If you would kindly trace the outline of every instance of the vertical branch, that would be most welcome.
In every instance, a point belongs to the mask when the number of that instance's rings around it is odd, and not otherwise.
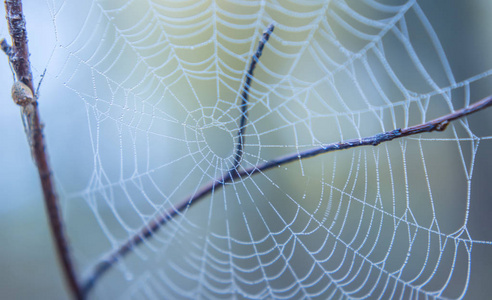
[[[272,22],[263,33],[262,38],[259,42],[257,49],[255,53],[252,57],[248,71],[245,77],[245,81],[241,95],[242,102],[240,106],[241,108],[241,115],[240,124],[238,132],[238,142],[231,171],[236,169],[240,165],[243,153],[244,143],[244,136],[246,127],[246,123],[248,114],[248,101],[249,91],[254,74],[254,70],[259,59],[261,57],[264,46],[269,39],[270,36],[274,29],[274,25]]]
[[[16,75],[17,80],[14,84],[12,91],[12,95],[15,102],[22,106],[22,111],[23,117],[26,122],[25,126],[27,137],[31,146],[31,152],[38,170],[44,196],[45,204],[50,224],[52,234],[54,238],[57,253],[70,289],[76,299],[83,299],[83,298],[71,258],[62,220],[58,207],[58,201],[50,166],[48,161],[44,138],[41,124],[36,95],[33,95],[34,88],[29,58],[28,42],[25,19],[23,13],[21,0],[5,0],[6,16],[12,41],[12,48],[3,40],[1,49],[8,55],[11,64]]]

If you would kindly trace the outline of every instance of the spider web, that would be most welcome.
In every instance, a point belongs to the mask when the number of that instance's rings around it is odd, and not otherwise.
[[[359,138],[424,122],[461,108],[489,94],[492,69],[485,67],[461,79],[454,73],[438,37],[419,2],[411,1],[94,1],[46,1],[55,31],[47,40],[54,42],[40,96],[57,112],[46,116],[48,142],[72,245],[79,268],[85,276],[102,256],[115,250],[150,221],[231,168],[241,115],[240,94],[249,63],[264,29],[273,21],[275,29],[257,66],[249,96],[249,106],[242,168],[248,168],[279,156],[346,139]],[[451,123],[446,131],[400,139],[374,147],[362,147],[292,163],[226,184],[167,223],[160,231],[117,264],[95,287],[91,295],[104,298],[256,298],[462,298],[469,289],[476,294],[487,288],[473,283],[491,279],[474,267],[490,257],[489,215],[481,215],[487,208],[489,165],[486,153],[490,153],[491,125],[488,111]]]

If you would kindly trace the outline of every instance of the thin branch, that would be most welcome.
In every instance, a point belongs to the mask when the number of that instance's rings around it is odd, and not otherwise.
[[[368,145],[376,146],[384,142],[390,141],[397,138],[401,138],[427,132],[438,131],[443,131],[451,121],[458,119],[486,108],[492,105],[492,95],[467,107],[433,120],[417,125],[401,129],[400,128],[359,139],[352,139],[340,142],[323,145],[318,147],[276,158],[266,162],[246,169],[230,171],[225,173],[220,177],[207,183],[193,194],[179,202],[174,208],[162,213],[143,228],[118,249],[99,262],[95,267],[83,286],[84,293],[88,292],[103,274],[107,271],[122,258],[140,244],[146,239],[151,237],[169,221],[198,202],[213,191],[215,191],[233,180],[243,178],[281,166],[291,162],[309,158],[325,153]]]
[[[12,92],[13,100],[22,107],[23,120],[25,120],[25,127],[29,142],[31,146],[31,152],[38,170],[44,196],[45,205],[56,247],[58,256],[70,289],[76,299],[83,299],[83,298],[74,267],[70,254],[67,240],[65,236],[63,223],[58,206],[58,201],[51,170],[48,160],[44,138],[42,131],[43,127],[41,123],[36,96],[32,94],[34,90],[29,57],[28,43],[25,19],[23,13],[21,0],[5,0],[6,16],[9,26],[9,30],[13,43],[11,48],[4,39],[1,43],[1,48],[8,56],[14,70],[17,80],[13,86]]]
[[[273,22],[267,28],[263,33],[262,38],[259,42],[257,49],[255,53],[252,57],[248,71],[245,77],[245,81],[241,95],[242,102],[241,103],[241,116],[239,128],[238,133],[238,142],[234,158],[233,166],[232,166],[231,170],[235,170],[240,165],[242,158],[244,145],[246,125],[248,113],[248,102],[249,91],[254,74],[255,67],[261,56],[264,46],[268,41],[275,27]]]
[[[0,42],[0,46],[2,51],[9,57],[9,61],[10,61],[12,52],[12,48],[5,39],[2,39]]]

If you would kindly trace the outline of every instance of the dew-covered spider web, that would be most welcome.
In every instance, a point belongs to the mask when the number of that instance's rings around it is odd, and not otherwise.
[[[115,250],[150,221],[231,169],[241,115],[241,92],[250,61],[265,28],[273,22],[276,26],[258,63],[250,90],[244,152],[240,169],[252,167],[275,158],[333,142],[369,136],[426,122],[464,107],[492,93],[490,44],[472,45],[482,50],[470,53],[466,40],[453,39],[453,35],[466,37],[468,33],[452,32],[453,20],[445,15],[451,5],[460,7],[463,18],[480,10],[479,1],[462,2],[406,1],[291,1],[287,0],[251,1],[49,0],[39,5],[48,9],[53,33],[47,33],[44,48],[49,48],[45,62],[34,64],[37,73],[47,70],[40,92],[48,145],[78,272],[87,277],[99,260]],[[184,210],[102,276],[89,295],[96,299],[159,299],[274,298],[279,299],[414,298],[459,298],[490,293],[491,270],[490,195],[491,111],[484,111],[451,123],[446,130],[399,139],[374,147],[366,146],[301,160],[230,182]]]

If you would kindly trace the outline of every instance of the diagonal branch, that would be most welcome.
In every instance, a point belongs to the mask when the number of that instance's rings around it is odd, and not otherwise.
[[[244,145],[246,125],[248,113],[248,98],[252,80],[254,76],[254,71],[257,63],[261,57],[264,46],[268,41],[270,36],[274,29],[274,23],[271,23],[263,33],[262,38],[259,42],[257,49],[255,53],[252,57],[248,71],[245,77],[245,81],[241,95],[242,102],[240,106],[241,108],[241,116],[239,128],[238,133],[238,142],[231,171],[237,169],[241,162],[242,158]]]
[[[85,282],[83,286],[84,293],[88,292],[104,273],[105,273],[122,258],[145,240],[151,237],[169,221],[203,199],[213,191],[222,187],[227,183],[234,180],[250,176],[291,162],[309,158],[325,153],[363,146],[376,146],[384,142],[390,141],[394,139],[406,137],[422,133],[436,131],[444,131],[449,123],[452,121],[484,109],[492,105],[492,96],[489,96],[469,106],[438,118],[421,124],[401,129],[400,128],[359,139],[352,139],[324,145],[318,147],[276,158],[261,164],[245,169],[238,170],[235,172],[226,172],[221,176],[207,183],[194,193],[181,201],[174,208],[162,213],[149,223],[119,248],[100,261],[94,268],[90,276]]]
[[[69,250],[68,242],[65,235],[63,222],[58,207],[58,200],[52,174],[47,155],[43,132],[42,133],[43,125],[41,124],[36,95],[32,94],[34,90],[29,57],[28,43],[25,19],[23,13],[21,0],[5,0],[6,16],[8,22],[10,35],[13,43],[11,48],[5,40],[1,40],[1,48],[7,55],[15,73],[17,80],[14,84],[12,90],[12,96],[14,101],[23,108],[21,109],[27,137],[31,147],[31,152],[38,170],[44,196],[45,205],[49,220],[52,234],[54,238],[57,253],[70,289],[73,295],[77,299],[83,298]]]

